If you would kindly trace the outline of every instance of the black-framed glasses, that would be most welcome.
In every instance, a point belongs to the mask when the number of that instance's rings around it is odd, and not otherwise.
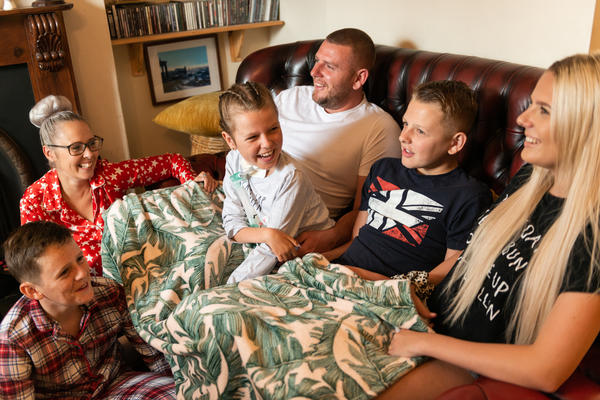
[[[91,140],[86,143],[78,142],[73,143],[69,145],[60,145],[48,144],[45,146],[53,147],[64,148],[68,149],[70,155],[73,156],[81,155],[85,150],[86,147],[90,149],[90,151],[97,151],[101,150],[103,143],[103,138],[98,136],[94,136]]]

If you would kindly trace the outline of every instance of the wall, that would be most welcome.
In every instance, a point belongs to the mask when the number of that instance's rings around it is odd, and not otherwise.
[[[446,0],[378,0],[368,4],[376,6],[365,7],[364,0],[282,0],[281,17],[287,24],[272,36],[272,44],[284,43],[301,39],[324,37],[329,32],[342,27],[358,27],[368,32],[376,43],[397,46],[407,42],[414,44],[418,48],[426,50],[464,54],[504,60],[544,67],[558,59],[576,52],[588,52],[596,0],[506,0],[500,1]]]
[[[397,46],[408,43],[422,49],[474,55],[545,67],[555,60],[576,52],[588,52],[596,0],[505,0],[501,1],[475,0],[378,0],[368,3],[362,0],[281,0],[281,18],[286,24],[282,27],[248,31],[241,52],[242,57],[261,47],[299,40],[321,38],[337,28],[352,26],[366,30],[377,43]],[[103,0],[76,0],[72,10],[64,13],[82,109],[96,133],[106,138],[103,156],[112,160],[156,154],[172,151],[189,154],[188,135],[167,130],[154,124],[150,120],[166,106],[154,107],[151,102],[147,76],[133,77],[129,71],[128,46],[111,46],[104,13]],[[219,34],[219,43],[223,80],[225,88],[234,81],[238,64],[230,61],[227,34]],[[30,0],[20,0],[18,4],[30,4]]]
[[[112,46],[105,16],[104,0],[66,0],[73,3],[73,8],[63,13],[82,113],[90,123],[94,133],[105,138],[102,156],[115,162],[132,157],[139,157],[177,151],[185,155],[189,154],[189,137],[185,134],[165,129],[153,123],[152,118],[168,105],[152,106],[147,76],[133,76],[130,72],[128,46]],[[218,35],[223,84],[226,88],[234,81],[238,63],[230,62],[227,34]],[[259,29],[246,32],[246,37],[240,53],[244,56],[255,50],[269,45],[269,29]],[[29,7],[32,0],[15,0],[17,7]]]
[[[189,156],[190,140],[188,135],[183,133],[166,129],[153,123],[152,120],[156,115],[171,104],[153,106],[148,78],[147,74],[140,76],[133,76],[130,71],[128,46],[114,46],[114,63],[117,69],[118,79],[129,142],[129,147],[132,157],[139,157],[167,152],[177,152]],[[223,87],[227,89],[235,80],[235,74],[239,63],[232,63],[229,53],[229,43],[226,33],[218,35],[219,51]],[[246,31],[241,53],[244,56],[257,49],[267,46],[269,42],[269,29],[257,29]]]
[[[102,155],[107,159],[116,161],[129,158],[129,149],[116,76],[115,66],[112,60],[112,48],[106,20],[104,4],[103,0],[79,0],[73,2],[73,9],[64,13],[66,27],[69,37],[69,44],[73,61],[74,72],[83,114],[88,120],[94,132],[106,139]]]
[[[89,122],[95,134],[105,138],[102,156],[107,159],[116,161],[129,158],[129,149],[117,82],[115,66],[112,55],[112,48],[106,21],[103,0],[78,0],[73,2],[73,9],[63,12],[75,77],[81,108],[81,112]],[[16,0],[16,6],[21,7],[30,6],[32,0]]]

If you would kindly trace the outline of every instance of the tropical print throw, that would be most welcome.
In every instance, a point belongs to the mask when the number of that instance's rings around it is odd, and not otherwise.
[[[276,274],[247,280],[234,285],[222,285],[232,271],[243,259],[242,247],[226,238],[221,225],[222,190],[207,195],[194,181],[183,185],[126,197],[114,203],[105,215],[105,229],[102,244],[104,274],[123,284],[134,324],[143,339],[165,353],[171,365],[177,386],[178,399],[364,399],[372,398],[423,360],[388,356],[387,351],[393,333],[400,328],[424,331],[429,328],[417,315],[411,300],[407,280],[365,281],[345,266],[330,264],[321,255],[311,254],[285,263]]]

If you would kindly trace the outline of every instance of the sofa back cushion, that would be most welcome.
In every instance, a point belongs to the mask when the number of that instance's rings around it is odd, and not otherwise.
[[[414,89],[419,83],[441,80],[461,80],[476,91],[479,102],[479,111],[466,148],[461,155],[461,164],[469,173],[485,182],[497,193],[501,192],[509,180],[523,164],[520,154],[524,138],[522,128],[517,125],[516,118],[528,106],[530,94],[544,69],[483,58],[378,45],[376,49],[376,63],[365,86],[365,92],[368,100],[380,106],[387,111],[400,123]],[[314,63],[315,54],[321,44],[321,40],[312,40],[274,46],[259,50],[246,57],[239,67],[236,82],[252,80],[263,83],[275,93],[297,85],[312,85],[310,71]]]

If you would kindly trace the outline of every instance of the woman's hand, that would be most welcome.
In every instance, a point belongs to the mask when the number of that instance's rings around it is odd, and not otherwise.
[[[388,351],[390,355],[405,357],[414,357],[423,355],[422,351],[418,350],[425,344],[428,335],[432,335],[433,333],[420,332],[404,329],[402,329],[395,333],[390,344]]]
[[[298,242],[292,237],[278,229],[270,228],[262,228],[267,229],[266,236],[266,243],[280,262],[283,262],[296,257],[296,253],[299,246]]]
[[[206,192],[211,193],[215,190],[217,186],[217,182],[211,175],[204,171],[200,173],[194,178],[194,181],[199,183],[203,183],[203,187]]]

